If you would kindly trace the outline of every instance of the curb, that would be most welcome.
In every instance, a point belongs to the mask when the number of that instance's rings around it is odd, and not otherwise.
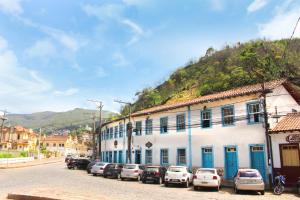
[[[10,194],[10,192],[7,196],[7,199],[20,200],[59,200],[61,199],[51,198],[46,197],[34,196],[30,195],[14,194]]]
[[[10,169],[19,168],[28,167],[42,165],[46,164],[50,164],[55,163],[62,162],[61,160],[57,160],[55,161],[51,161],[43,163],[37,163],[26,165],[12,166],[10,166],[0,167],[0,169]]]

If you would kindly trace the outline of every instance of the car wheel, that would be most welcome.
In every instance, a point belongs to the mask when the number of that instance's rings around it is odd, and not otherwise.
[[[189,181],[188,178],[184,186],[187,188],[189,188]]]
[[[164,183],[165,187],[168,187],[169,186],[168,182],[166,182]]]
[[[260,191],[261,195],[264,195],[265,193],[264,189],[263,191]]]
[[[239,191],[236,187],[235,185],[234,190],[236,194],[239,194]]]
[[[93,176],[96,176],[98,174],[93,173]]]
[[[196,186],[194,186],[194,191],[197,191],[198,189],[198,187]]]
[[[146,184],[146,180],[143,179],[142,182],[144,184]]]
[[[161,185],[162,183],[162,178],[160,177],[157,183],[157,184]]]
[[[107,176],[105,175],[102,176],[105,178],[107,178]]]

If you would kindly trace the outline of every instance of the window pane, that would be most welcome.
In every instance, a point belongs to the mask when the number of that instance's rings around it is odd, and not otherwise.
[[[162,118],[160,120],[160,132],[163,133],[167,133],[168,131],[168,118],[166,117]]]
[[[177,154],[178,158],[177,156],[178,162],[178,164],[181,165],[186,164],[186,150],[184,149],[178,149],[178,156]]]
[[[136,135],[141,135],[142,133],[142,122],[141,121],[137,121],[136,124]]]
[[[147,119],[146,122],[146,131],[145,129],[146,134],[152,134],[152,119]]]
[[[234,110],[233,106],[229,107],[226,107],[222,108],[223,124],[224,126],[229,125],[233,125],[234,123]]]
[[[168,149],[162,149],[161,152],[161,164],[168,164]]]
[[[177,115],[176,118],[177,126],[177,130],[185,130],[185,115],[183,114],[179,114],[181,115]]]
[[[201,113],[202,118],[201,122],[202,126],[202,128],[207,128],[211,127],[211,111],[202,111],[202,115]]]
[[[145,155],[145,163],[148,164],[152,164],[152,150],[146,150]]]

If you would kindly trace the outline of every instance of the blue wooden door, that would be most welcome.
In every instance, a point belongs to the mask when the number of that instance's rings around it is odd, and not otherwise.
[[[119,163],[123,163],[123,152],[124,151],[120,150],[118,156],[118,161]]]
[[[109,151],[109,163],[112,163],[112,158],[113,154],[112,156],[112,151]]]
[[[113,162],[116,163],[118,162],[117,151],[114,151]]]
[[[141,151],[139,150],[135,150],[135,164],[141,164]]]
[[[225,147],[225,175],[227,180],[233,179],[238,169],[237,155],[237,151],[236,147]]]
[[[205,168],[213,168],[214,164],[213,163],[213,152],[211,147],[205,147],[207,148],[202,148],[202,167]]]
[[[251,159],[251,168],[259,170],[259,171],[264,179],[266,180],[265,173],[265,158],[264,154],[265,154],[264,150],[264,146],[262,145],[255,145],[257,146],[252,146],[250,147]]]

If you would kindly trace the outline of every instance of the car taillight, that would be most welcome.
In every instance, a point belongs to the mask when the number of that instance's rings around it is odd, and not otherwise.
[[[160,176],[160,172],[155,172],[155,176]]]
[[[197,179],[197,175],[193,175],[193,179]]]
[[[240,177],[240,172],[238,172],[237,175],[237,177]]]
[[[183,177],[186,177],[187,175],[187,173],[183,173]]]
[[[138,173],[140,171],[136,170],[135,169],[134,173]]]
[[[217,176],[213,176],[213,180],[217,180]]]

